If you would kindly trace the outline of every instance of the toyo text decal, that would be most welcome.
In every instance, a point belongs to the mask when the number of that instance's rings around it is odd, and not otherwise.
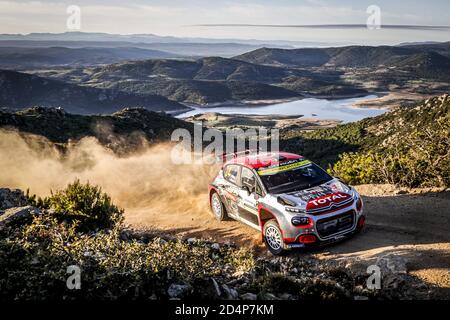
[[[341,192],[334,193],[324,196],[309,200],[305,209],[310,212],[319,211],[323,211],[331,209],[334,207],[338,207],[345,204],[350,203],[352,199],[351,195]]]

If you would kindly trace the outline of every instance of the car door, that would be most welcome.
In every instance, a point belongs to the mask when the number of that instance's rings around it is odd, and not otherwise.
[[[224,179],[228,182],[222,187],[224,199],[224,203],[226,207],[228,215],[232,217],[238,217],[238,201],[240,189],[239,184],[241,166],[237,165],[227,165],[224,169],[223,173]]]
[[[239,219],[246,223],[250,224],[253,226],[258,227],[259,225],[258,208],[257,210],[259,196],[256,194],[257,188],[257,180],[255,175],[253,171],[246,167],[242,167],[240,178],[240,185],[238,201],[238,211]]]

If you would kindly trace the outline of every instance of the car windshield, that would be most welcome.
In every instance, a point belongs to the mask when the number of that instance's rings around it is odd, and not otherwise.
[[[314,187],[332,180],[331,176],[318,166],[308,160],[301,159],[287,162],[274,167],[262,168],[257,171],[260,177],[267,190],[271,193],[283,193],[296,191]]]

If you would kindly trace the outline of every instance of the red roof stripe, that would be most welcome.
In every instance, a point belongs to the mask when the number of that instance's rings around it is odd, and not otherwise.
[[[300,159],[304,157],[296,154],[285,152],[263,152],[265,153],[251,154],[243,156],[239,156],[226,162],[225,165],[232,164],[238,164],[243,165],[249,168],[256,169],[272,165],[275,165],[286,161]],[[281,157],[283,161],[278,161]]]

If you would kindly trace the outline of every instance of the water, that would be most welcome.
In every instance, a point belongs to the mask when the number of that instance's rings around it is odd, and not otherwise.
[[[306,118],[314,117],[316,119],[327,119],[340,120],[344,122],[352,122],[360,120],[367,117],[371,117],[383,114],[387,110],[380,109],[358,108],[351,106],[356,102],[364,100],[378,98],[374,95],[371,95],[363,97],[357,98],[331,100],[323,99],[309,98],[293,101],[261,106],[244,105],[236,106],[230,105],[204,108],[198,107],[194,107],[194,109],[177,116],[179,118],[183,118],[206,112],[215,112],[225,114],[242,114],[265,115],[302,115]]]

